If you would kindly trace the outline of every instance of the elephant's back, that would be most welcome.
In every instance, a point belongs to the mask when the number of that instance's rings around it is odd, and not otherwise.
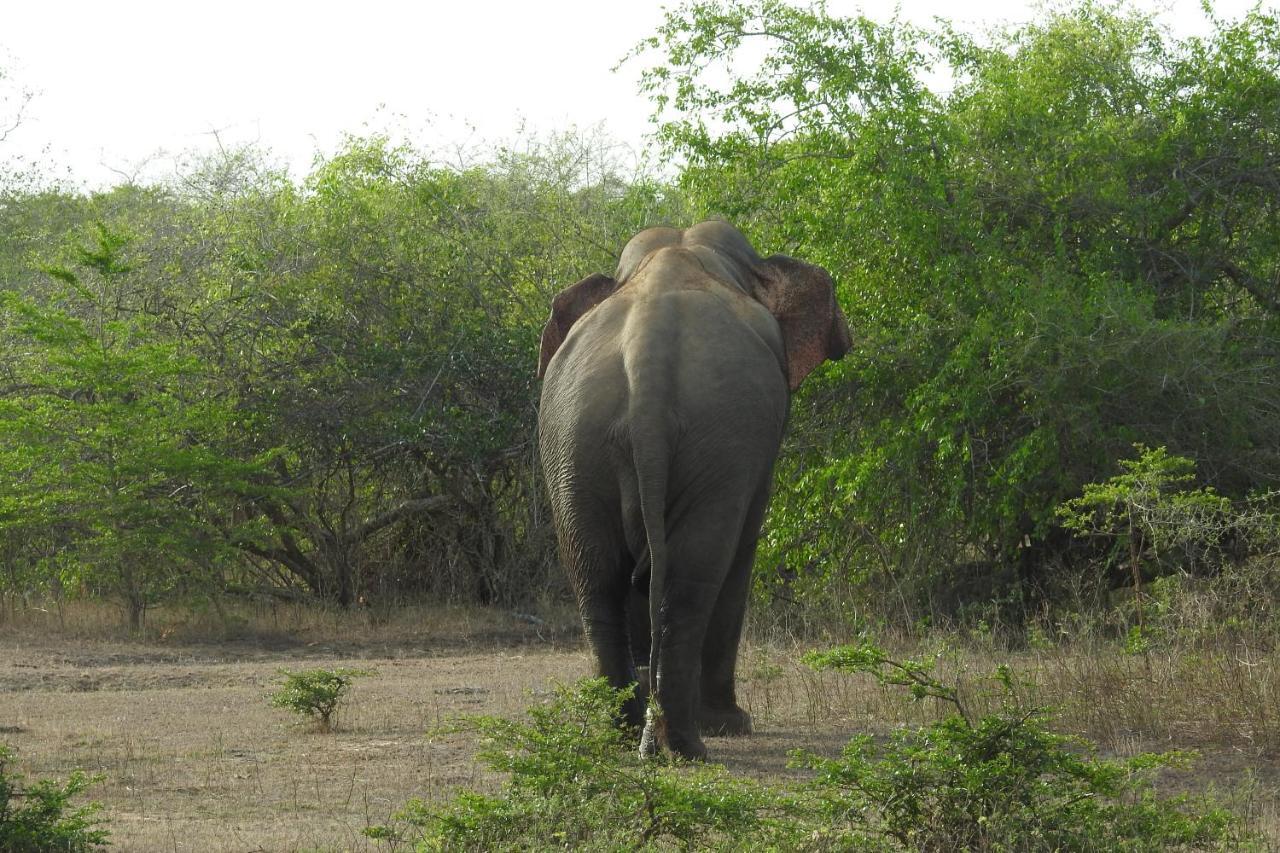
[[[728,487],[732,493],[750,496],[768,479],[786,421],[788,390],[781,357],[780,331],[768,313],[757,329],[741,307],[709,288],[685,290],[667,288],[659,292],[618,293],[589,312],[575,326],[549,365],[544,378],[539,430],[544,473],[558,524],[578,525],[608,527],[617,524],[633,556],[642,553],[645,538],[640,496],[642,482],[665,481],[667,471],[677,472],[667,494],[675,520],[685,504]]]
[[[710,422],[763,420],[760,429],[781,434],[788,398],[781,333],[771,315],[757,303],[718,284],[696,288],[644,287],[644,282],[601,303],[577,323],[548,367],[542,391],[542,425],[544,440],[556,438],[545,433],[591,431],[594,440],[627,441],[630,431],[639,424],[673,434]]]
[[[788,393],[783,366],[781,334],[772,316],[752,300],[726,292],[718,285],[712,288],[667,291],[637,302],[626,319],[621,346],[633,420],[651,409],[666,410],[666,430],[676,438],[683,434],[718,435],[727,430],[745,438],[757,433],[767,442],[780,437],[786,416]]]

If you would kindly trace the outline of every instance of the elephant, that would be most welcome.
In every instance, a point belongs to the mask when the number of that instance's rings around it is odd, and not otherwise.
[[[596,273],[556,294],[541,339],[538,375],[543,381],[537,426],[542,464],[562,561],[575,595],[598,673],[617,689],[650,678],[622,708],[625,721],[641,733],[640,754],[653,755],[660,749],[688,759],[706,758],[701,734],[749,734],[752,720],[735,699],[735,669],[755,553],[793,391],[818,364],[843,357],[852,343],[827,270],[783,255],[761,258],[736,227],[717,219],[685,228],[653,227],[634,236],[623,249],[613,278]]]

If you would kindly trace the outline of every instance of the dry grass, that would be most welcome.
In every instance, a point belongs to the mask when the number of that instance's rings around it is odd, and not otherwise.
[[[262,645],[294,646],[306,642],[357,647],[450,643],[464,645],[480,642],[517,642],[528,639],[555,642],[571,639],[579,633],[577,612],[564,604],[548,603],[527,613],[472,606],[414,606],[360,608],[350,611],[304,603],[275,602],[218,604],[201,607],[159,607],[149,610],[141,638],[129,634],[122,610],[100,601],[77,600],[28,605],[11,597],[0,597],[0,639],[7,636],[102,640],[148,640],[168,644],[220,643],[246,641]]]
[[[409,797],[441,798],[461,786],[493,786],[472,761],[473,746],[460,735],[427,739],[423,734],[456,713],[517,714],[556,682],[570,682],[588,673],[590,660],[566,625],[491,611],[422,609],[383,615],[318,613],[301,607],[237,615],[229,633],[224,616],[152,619],[154,636],[139,642],[120,638],[117,622],[91,608],[69,614],[10,614],[0,631],[0,735],[19,750],[20,770],[31,776],[64,776],[75,767],[106,774],[93,796],[105,803],[116,847],[125,850],[373,850],[359,830],[385,819]],[[1275,652],[1243,647],[1133,656],[1105,643],[1012,651],[952,639],[900,643],[903,655],[936,656],[941,674],[958,682],[975,708],[994,701],[984,675],[1004,661],[1025,677],[1028,701],[1060,707],[1062,728],[1094,739],[1109,754],[1193,747],[1203,756],[1190,775],[1169,779],[1170,790],[1202,790],[1211,785],[1231,795],[1253,824],[1280,840],[1280,719],[1275,714],[1280,662]],[[898,690],[878,687],[866,677],[812,671],[799,663],[800,645],[784,641],[748,643],[740,667],[741,698],[758,722],[753,738],[708,740],[713,757],[738,774],[775,779],[789,774],[788,752],[802,747],[833,754],[853,732],[888,733],[893,727],[921,723],[946,710],[930,703],[907,704]],[[282,668],[353,666],[377,671],[357,681],[336,733],[321,735],[266,702]]]
[[[114,843],[124,850],[366,849],[361,828],[383,821],[410,796],[434,797],[460,786],[484,783],[470,758],[471,746],[454,737],[428,741],[423,734],[454,714],[482,712],[515,714],[554,680],[573,681],[587,670],[586,656],[543,646],[436,655],[418,650],[403,656],[336,656],[321,647],[287,651],[101,643],[7,647],[0,659],[0,716],[6,723],[5,739],[18,748],[22,773],[63,777],[76,767],[106,774],[93,796],[107,805]],[[377,673],[358,680],[332,734],[320,734],[298,718],[268,706],[266,696],[279,680],[280,667],[367,666]]]

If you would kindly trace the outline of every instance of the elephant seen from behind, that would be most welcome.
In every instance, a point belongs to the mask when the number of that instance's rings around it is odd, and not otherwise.
[[[629,240],[613,277],[594,274],[557,294],[542,336],[538,375],[543,378],[539,424],[542,463],[564,566],[577,597],[585,632],[601,674],[616,688],[637,682],[637,667],[649,666],[649,696],[638,695],[625,706],[627,723],[644,727],[640,751],[651,755],[660,747],[687,758],[705,757],[701,734],[749,734],[751,719],[735,700],[735,669],[754,556],[792,393],[820,362],[841,358],[850,346],[849,331],[826,270],[780,254],[762,259],[737,229],[716,219],[685,229],[649,228]]]

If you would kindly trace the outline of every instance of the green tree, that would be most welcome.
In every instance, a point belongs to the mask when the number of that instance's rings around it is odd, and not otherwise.
[[[244,593],[313,597],[346,605],[365,596],[427,595],[465,600],[514,601],[542,595],[561,581],[538,482],[532,428],[538,390],[531,365],[551,295],[592,271],[609,268],[628,236],[678,206],[678,196],[630,171],[605,139],[591,134],[525,140],[458,165],[383,139],[352,139],[300,184],[288,180],[260,150],[232,148],[188,165],[167,186],[122,186],[94,195],[14,193],[0,208],[0,222],[15,238],[0,245],[0,289],[12,293],[7,319],[12,324],[82,323],[90,336],[101,326],[125,331],[108,341],[107,352],[158,363],[132,365],[138,375],[156,374],[157,392],[216,408],[228,430],[187,429],[191,441],[246,471],[208,504],[213,567],[197,574]],[[38,427],[34,377],[53,348],[83,348],[73,327],[64,340],[30,343],[33,328],[0,339],[0,395],[34,419],[24,451],[65,458]],[[19,502],[0,549],[11,589],[58,574],[67,537]],[[122,242],[115,248],[81,244],[83,233]],[[128,269],[95,269],[108,254]],[[148,420],[122,411],[121,417],[142,431]],[[153,495],[162,515],[170,510],[158,489]]]
[[[665,145],[689,164],[680,179],[698,213],[724,213],[746,227],[756,244],[813,258],[833,271],[856,349],[799,394],[762,551],[763,583],[789,585],[792,595],[829,590],[833,578],[876,590],[895,583],[910,609],[927,608],[972,567],[992,582],[964,597],[1022,596],[1042,582],[1066,538],[1054,510],[1139,440],[1194,457],[1207,481],[1230,497],[1280,482],[1280,388],[1270,379],[1279,367],[1280,316],[1277,312],[1280,78],[1280,23],[1258,10],[1235,22],[1216,21],[1210,36],[1176,41],[1145,15],[1085,1],[990,37],[837,16],[772,0],[692,3],[670,13],[659,33],[639,48]],[[928,82],[950,75],[949,90],[935,92]]]
[[[270,427],[266,441],[289,449],[273,459],[275,484],[292,484],[290,500],[256,502],[267,534],[241,543],[247,552],[280,565],[316,593],[347,605],[361,592],[419,592],[485,602],[525,599],[559,580],[535,471],[532,435],[537,387],[530,364],[552,292],[607,264],[636,223],[658,203],[651,188],[622,180],[590,140],[565,137],[458,169],[382,139],[352,139],[344,150],[315,169],[303,192],[279,194],[273,220],[288,224],[281,235],[290,257],[302,259],[290,269],[270,271],[280,246],[244,246],[249,268],[271,272],[246,279],[247,298],[257,301],[271,325],[260,339],[263,375],[245,401]],[[376,574],[364,568],[372,563],[390,568]],[[243,235],[257,241],[258,228]]]
[[[52,267],[47,272],[64,287],[56,302],[41,304],[12,293],[0,294],[0,327],[20,354],[0,398],[0,536],[41,544],[31,558],[44,564],[46,577],[64,590],[106,594],[124,603],[131,629],[141,629],[148,605],[170,594],[212,589],[219,560],[226,554],[220,527],[230,497],[242,492],[254,468],[218,452],[237,422],[229,402],[209,393],[201,362],[158,331],[156,319],[137,304],[126,237],[99,225],[90,244],[77,249],[78,268]]]

